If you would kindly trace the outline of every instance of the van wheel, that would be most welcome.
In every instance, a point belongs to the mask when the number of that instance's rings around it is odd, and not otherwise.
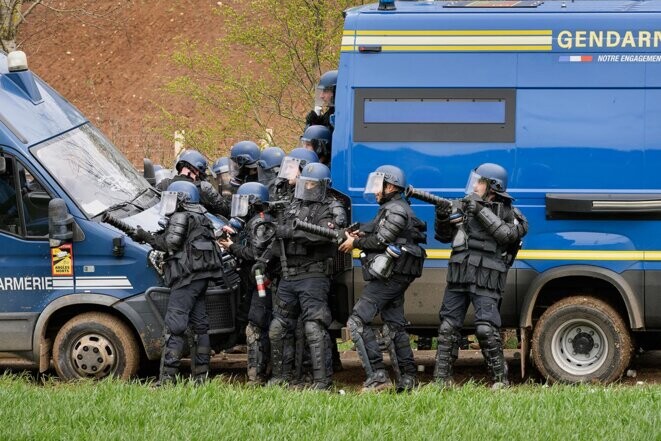
[[[98,379],[111,376],[123,379],[128,379],[136,374],[139,368],[140,354],[138,345],[129,327],[116,317],[105,313],[89,312],[78,315],[67,322],[60,330],[55,338],[53,350],[53,359],[56,371],[60,379],[71,380],[83,378],[94,378]]]
[[[575,383],[595,381],[608,383],[620,378],[630,362],[632,351],[632,342],[628,328],[618,313],[608,304],[594,297],[576,296],[561,300],[547,309],[540,319],[535,328],[532,340],[532,355],[534,364],[548,381],[555,382]]]

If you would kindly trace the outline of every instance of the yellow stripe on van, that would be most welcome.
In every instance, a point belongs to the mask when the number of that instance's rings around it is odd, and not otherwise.
[[[596,250],[524,250],[520,251],[517,257],[518,260],[564,260],[587,261],[661,261],[661,251],[618,251]],[[443,260],[450,258],[451,249],[426,249],[428,259]],[[353,250],[353,258],[358,258],[360,250]]]
[[[438,51],[442,52],[459,51],[466,51],[468,52],[475,51],[551,51],[553,46],[537,45],[490,45],[486,46],[482,45],[478,46],[448,46],[426,45],[392,45],[390,46],[382,46],[382,51],[418,52],[419,51]]]
[[[363,36],[372,35],[395,36],[462,36],[473,35],[477,36],[492,35],[496,36],[509,35],[538,35],[552,36],[552,30],[368,30],[346,31],[342,35],[356,35]]]

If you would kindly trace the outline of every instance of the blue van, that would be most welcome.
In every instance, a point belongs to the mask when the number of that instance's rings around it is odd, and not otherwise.
[[[353,220],[367,221],[377,209],[361,197],[368,174],[381,164],[400,165],[414,187],[448,198],[462,198],[470,170],[487,161],[502,164],[509,172],[509,192],[530,222],[530,231],[509,277],[501,308],[504,326],[519,330],[523,369],[530,355],[541,375],[556,382],[612,381],[624,374],[635,348],[659,348],[661,325],[661,72],[661,1],[386,1],[346,10],[336,97],[332,166],[334,187],[352,197]],[[449,247],[434,240],[430,230],[424,275],[409,288],[405,308],[413,332],[434,334],[439,322],[437,313],[443,298]],[[345,302],[350,305],[361,293],[363,283],[356,259]],[[415,212],[431,226],[434,211],[431,205],[412,200]]]
[[[160,357],[163,318],[168,293],[156,269],[158,260],[148,246],[135,243],[122,232],[102,221],[109,214],[129,227],[141,226],[152,231],[159,229],[160,196],[117,149],[74,107],[29,70],[23,52],[13,52],[8,55],[0,53],[0,250],[0,358],[19,358],[33,362],[43,372],[49,368],[51,360],[59,376],[65,379],[113,376],[128,378],[137,373],[141,360],[156,360]],[[218,349],[232,344],[238,282],[234,260],[226,255],[224,275],[208,293],[208,309],[211,321],[212,344]],[[223,221],[214,219],[219,229]]]

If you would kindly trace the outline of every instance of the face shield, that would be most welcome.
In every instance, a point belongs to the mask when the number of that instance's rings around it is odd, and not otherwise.
[[[230,216],[233,217],[244,217],[248,215],[249,207],[249,201],[250,195],[242,195],[234,194],[232,197],[231,207],[231,211]]]
[[[373,203],[377,202],[376,199],[376,194],[383,192],[384,180],[385,174],[380,172],[373,172],[369,174],[363,195],[364,199],[368,202]]]
[[[315,141],[307,138],[301,137],[297,146],[297,148],[302,148],[306,149],[310,151],[316,151],[315,145]]]
[[[285,180],[292,181],[298,177],[300,173],[301,165],[301,160],[296,158],[290,157],[285,157],[282,162],[279,173],[278,173],[277,177]]]
[[[317,88],[315,92],[315,107],[326,108],[334,106],[334,93],[332,88]]]
[[[326,192],[326,182],[321,180],[304,177],[299,177],[296,183],[294,196],[295,198],[307,201],[321,201],[324,199]]]
[[[469,195],[474,193],[480,195],[478,196],[483,197],[487,189],[487,180],[484,178],[473,169],[470,174],[465,190],[465,194]],[[485,184],[485,187],[481,193],[477,185],[481,183]]]
[[[172,214],[176,211],[178,196],[178,192],[166,191],[161,192],[161,206],[159,212],[161,216],[168,216]]]
[[[220,189],[226,190],[230,188],[230,182],[231,178],[230,169],[229,165],[223,165],[219,167],[219,168],[216,174],[216,181]]]
[[[268,187],[270,183],[274,181],[278,176],[280,167],[274,167],[270,169],[264,169],[261,167],[257,167],[258,175],[258,182],[259,182]]]

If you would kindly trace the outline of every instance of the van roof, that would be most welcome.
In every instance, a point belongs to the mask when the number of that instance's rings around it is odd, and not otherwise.
[[[81,125],[88,120],[70,103],[44,82],[30,71],[15,72],[9,73],[7,65],[7,55],[0,51],[0,145],[13,146],[20,148],[26,148],[61,134]]]
[[[470,0],[468,1],[396,1],[396,11],[379,11],[377,3],[357,7],[347,10],[347,16],[361,14],[441,13],[452,14],[469,12],[474,13],[500,13],[511,14],[534,13],[577,13],[590,12],[611,13],[634,12],[661,12],[661,1],[655,0],[604,0],[600,1],[590,0],[544,0]]]

